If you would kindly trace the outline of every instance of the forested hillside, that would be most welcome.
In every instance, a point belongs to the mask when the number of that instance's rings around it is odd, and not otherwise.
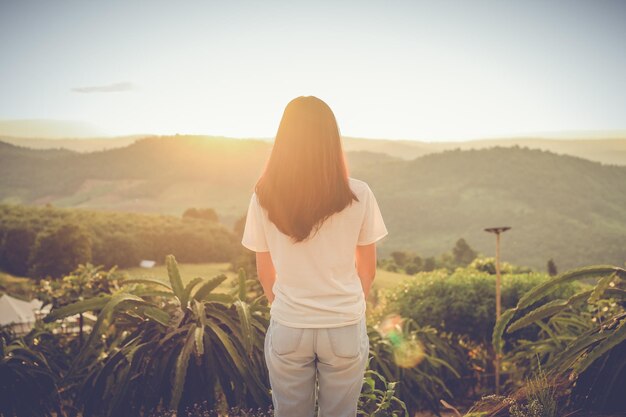
[[[626,167],[609,166],[575,157],[516,147],[509,148],[496,147],[480,150],[452,150],[406,160],[379,153],[363,152],[347,152],[352,176],[368,181],[378,198],[391,235],[380,246],[383,255],[397,249],[411,250],[425,256],[438,255],[452,246],[458,238],[464,237],[472,247],[487,255],[494,253],[494,238],[483,231],[485,227],[505,225],[513,228],[503,236],[502,257],[507,261],[544,269],[548,259],[553,258],[560,269],[593,263],[623,264],[626,257],[623,249],[626,245]],[[56,206],[101,208],[130,211],[163,213],[179,215],[188,207],[211,207],[216,209],[221,221],[230,226],[245,213],[250,193],[268,155],[271,144],[265,141],[177,136],[141,139],[127,147],[83,154],[62,150],[33,150],[0,143],[0,202],[38,204],[50,203]]]
[[[421,253],[432,255],[443,252],[460,236],[484,254],[494,254],[494,236],[483,231],[484,227],[511,226],[512,230],[503,235],[502,255],[507,261],[544,269],[549,258],[553,258],[560,268],[579,266],[589,262],[623,264],[626,256],[626,168],[601,165],[584,159],[556,155],[549,152],[516,148],[494,148],[486,150],[452,151],[429,155],[410,161],[372,161],[370,155],[366,156],[367,163],[354,163],[353,174],[367,181],[376,192],[393,238],[389,239],[388,246],[399,249],[411,247]]]

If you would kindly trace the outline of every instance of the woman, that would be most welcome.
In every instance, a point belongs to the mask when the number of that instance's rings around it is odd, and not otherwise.
[[[366,300],[376,272],[376,242],[388,234],[374,195],[366,183],[349,177],[342,148],[339,130],[332,110],[321,100],[312,96],[294,98],[286,107],[278,129],[271,155],[253,193],[248,210],[242,245],[255,252],[259,280],[270,303],[270,322],[265,339],[265,358],[269,373],[275,417],[312,417],[317,395],[320,417],[355,417],[368,357],[369,345],[365,320]]]

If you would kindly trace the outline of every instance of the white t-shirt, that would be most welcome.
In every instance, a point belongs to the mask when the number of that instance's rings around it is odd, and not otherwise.
[[[368,245],[385,237],[388,233],[374,195],[366,183],[349,177],[349,184],[359,201],[354,201],[340,212],[332,215],[324,222],[315,235],[304,241],[293,243],[290,237],[279,231],[268,218],[266,210],[259,204],[257,196],[253,193],[248,210],[242,242],[243,246],[256,252],[270,252],[276,273],[273,291],[275,298],[271,305],[270,314],[274,320],[286,326],[308,328],[337,327],[357,323],[365,314],[366,304],[362,286],[355,267],[355,251],[357,245]]]

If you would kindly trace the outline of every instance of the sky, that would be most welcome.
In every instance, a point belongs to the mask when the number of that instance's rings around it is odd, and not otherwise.
[[[0,0],[0,120],[45,119],[85,123],[104,135],[118,135],[142,133],[222,135],[232,137],[274,137],[285,105],[296,96],[313,95],[325,101],[333,110],[343,136],[434,141],[522,135],[540,132],[618,130],[626,129],[626,1],[533,0],[333,1],[163,1],[157,0],[57,1]]]

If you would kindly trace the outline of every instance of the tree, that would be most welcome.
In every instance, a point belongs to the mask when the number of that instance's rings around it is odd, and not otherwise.
[[[396,264],[400,267],[405,267],[403,266],[407,263],[408,257],[407,253],[402,251],[395,251],[391,253],[391,256]]]
[[[108,268],[116,265],[121,268],[125,268],[138,265],[141,259],[139,251],[141,245],[137,242],[137,238],[129,233],[113,232],[115,233],[105,235],[98,239],[94,239],[92,262],[97,265],[103,265]]]
[[[553,259],[551,258],[547,263],[547,271],[550,276],[554,276],[558,275],[558,272],[557,267]]]
[[[405,269],[406,274],[411,275],[413,275],[419,272],[420,270],[420,268],[416,265],[414,263],[410,263],[406,265],[404,269]]]
[[[219,222],[219,218],[216,211],[212,208],[199,209],[193,208],[188,208],[183,214],[183,219],[188,218],[192,218],[203,219],[212,222]]]
[[[462,237],[456,243],[453,249],[453,255],[455,263],[459,266],[466,266],[470,264],[477,256],[477,252],[472,249]]]
[[[418,271],[421,271],[423,269],[424,263],[423,259],[418,255],[415,255],[412,262],[417,268]]]
[[[79,264],[84,263],[91,262],[92,258],[92,237],[86,228],[80,224],[70,223],[65,223],[56,228],[40,232],[37,236],[34,248],[29,259],[30,269],[29,274],[36,278],[42,278],[46,276],[50,276],[54,278],[58,278],[76,269]]]
[[[235,223],[233,227],[233,230],[236,236],[241,240],[244,232],[247,215],[244,214],[244,215],[239,218]]]
[[[428,271],[433,271],[436,267],[436,260],[433,256],[429,257],[424,260],[423,271],[430,272]]]
[[[24,276],[28,274],[28,260],[36,238],[36,233],[27,226],[22,226],[9,229],[6,231],[2,247],[0,247],[0,266],[8,272],[15,275]]]

